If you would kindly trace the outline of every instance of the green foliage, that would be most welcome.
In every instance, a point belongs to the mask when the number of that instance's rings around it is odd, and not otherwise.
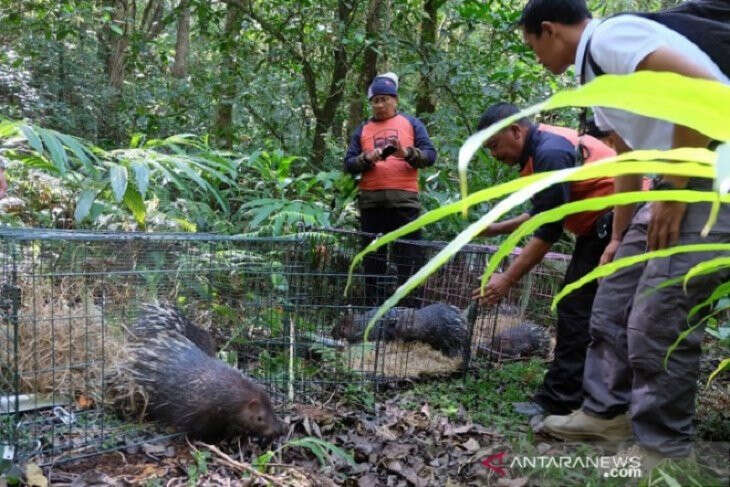
[[[254,460],[254,465],[259,471],[264,472],[272,459],[281,451],[288,448],[298,447],[309,451],[319,460],[321,467],[333,462],[335,458],[339,459],[351,465],[355,465],[354,457],[339,447],[330,442],[314,437],[303,437],[288,441],[275,451],[269,451],[258,457]]]
[[[459,159],[462,193],[461,207],[465,215],[470,205],[507,193],[502,189],[478,192],[479,196],[467,197],[466,171],[469,161],[487,139],[514,120],[548,109],[573,105],[586,106],[609,106],[675,122],[722,141],[730,141],[730,130],[724,121],[730,118],[730,103],[718,103],[718,100],[730,100],[730,87],[711,81],[687,78],[672,73],[639,72],[626,76],[602,76],[577,89],[558,93],[546,101],[528,108],[469,137],[460,150]],[[522,178],[509,195],[478,220],[467,227],[389,297],[372,317],[364,333],[365,340],[376,322],[393,306],[447,261],[461,248],[516,205],[521,204],[534,194],[557,182],[581,180],[603,176],[654,173],[711,178],[716,179],[716,187],[730,189],[730,182],[717,178],[716,166],[727,164],[725,144],[713,155],[707,150],[686,148],[667,151],[642,151],[630,152],[588,165],[543,173],[529,178]],[[496,268],[498,261],[513,249],[520,237],[546,221],[552,221],[573,213],[640,201],[711,201],[715,203],[728,200],[728,194],[684,190],[618,194],[569,203],[557,209],[533,216],[510,235],[490,260],[482,279],[483,287]],[[410,225],[409,232],[445,216],[447,212],[432,211]],[[397,230],[384,236],[366,248],[364,252],[393,240],[397,234]]]
[[[428,398],[428,403],[433,411],[453,419],[462,407],[468,411],[473,421],[486,425],[495,425],[499,430],[509,434],[514,434],[514,424],[524,420],[513,411],[512,402],[528,401],[529,396],[541,382],[545,371],[544,364],[536,359],[529,362],[518,362],[500,365],[490,369],[482,369],[475,377],[469,376],[463,380],[418,385],[404,395],[408,398],[412,398],[411,406],[415,409],[422,406],[417,398]]]
[[[211,452],[197,449],[192,451],[193,459],[195,463],[188,465],[187,469],[188,483],[189,486],[196,486],[201,476],[208,474],[208,461],[210,458],[210,453]]]
[[[4,153],[12,160],[21,163],[11,168],[11,174],[20,184],[18,193],[33,203],[63,209],[64,214],[73,215],[73,222],[66,222],[65,226],[110,228],[112,221],[126,222],[125,229],[146,229],[150,223],[154,228],[190,231],[248,232],[254,234],[279,235],[297,230],[300,223],[316,227],[341,226],[353,223],[355,190],[353,180],[339,171],[321,171],[314,173],[303,171],[305,161],[298,157],[285,155],[280,151],[261,151],[249,156],[213,149],[206,138],[197,138],[186,134],[160,139],[133,138],[130,148],[107,151],[74,137],[19,122],[0,121],[0,139],[14,147]],[[54,223],[36,221],[38,210],[20,218],[26,224],[50,226]],[[47,186],[32,185],[34,174],[39,171],[51,178]]]

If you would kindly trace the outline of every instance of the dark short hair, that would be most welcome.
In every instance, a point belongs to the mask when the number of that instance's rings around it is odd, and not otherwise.
[[[522,15],[518,23],[527,33],[539,36],[542,34],[542,22],[547,21],[559,23],[567,25],[574,25],[579,23],[588,18],[592,18],[592,15],[588,9],[585,0],[530,0],[523,10]]]
[[[519,109],[513,104],[505,102],[501,102],[492,105],[483,113],[478,122],[477,126],[477,130],[482,130],[498,121],[511,116],[519,112]],[[522,118],[516,121],[519,125],[528,126],[532,124],[528,118]]]

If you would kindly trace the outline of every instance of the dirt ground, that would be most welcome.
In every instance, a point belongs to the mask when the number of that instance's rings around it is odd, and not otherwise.
[[[334,486],[499,486],[636,485],[627,481],[604,482],[596,472],[572,472],[567,478],[564,471],[509,468],[501,462],[501,455],[523,454],[560,457],[566,455],[612,455],[616,447],[564,443],[533,433],[528,419],[510,415],[511,402],[533,387],[532,368],[513,363],[487,382],[459,383],[464,379],[451,379],[447,385],[417,384],[409,390],[394,391],[370,413],[355,399],[332,400],[323,404],[295,405],[285,415],[289,433],[271,444],[244,438],[212,446],[182,438],[153,443],[45,468],[44,473],[53,485],[81,486],[86,485],[149,485]],[[718,441],[698,447],[698,455],[704,463],[698,485],[728,485],[727,449],[723,452]],[[728,428],[727,414],[711,420],[705,412],[716,406],[726,407],[728,382],[719,382],[706,390],[700,404],[702,419],[721,423],[700,423],[700,433],[703,426],[723,439],[722,428]],[[329,442],[333,447],[312,448],[312,438]],[[257,468],[256,460],[270,451],[275,452],[263,462],[267,466]],[[481,402],[488,414],[475,414]],[[505,469],[485,466],[484,461]]]

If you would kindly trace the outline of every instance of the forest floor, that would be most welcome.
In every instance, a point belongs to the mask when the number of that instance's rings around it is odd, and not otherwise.
[[[384,392],[372,412],[373,396],[352,391],[324,404],[294,405],[287,416],[290,434],[269,445],[250,440],[241,440],[215,445],[192,443],[183,438],[147,444],[133,450],[115,452],[50,467],[43,471],[54,485],[186,485],[361,486],[504,486],[669,485],[726,486],[730,475],[727,459],[730,436],[730,380],[722,377],[705,388],[706,378],[718,360],[706,355],[703,362],[698,414],[697,460],[663,464],[648,477],[640,479],[606,478],[598,468],[590,467],[561,468],[556,464],[522,468],[509,466],[515,457],[595,457],[614,454],[617,447],[560,442],[533,432],[529,419],[514,413],[512,403],[525,400],[539,382],[544,370],[544,363],[537,361],[507,363],[483,370],[464,378],[416,383],[406,390]],[[320,438],[340,448],[331,449],[312,447],[312,438]],[[267,464],[267,468],[256,469],[256,459]],[[268,451],[276,451],[273,455],[262,457]]]

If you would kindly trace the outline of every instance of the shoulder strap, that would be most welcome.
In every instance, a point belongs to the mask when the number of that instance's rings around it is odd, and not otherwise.
[[[596,76],[600,76],[606,73],[598,64],[594,59],[591,54],[590,47],[591,49],[591,38],[589,38],[586,44],[583,57],[583,61],[581,71],[581,84],[585,84],[586,80],[586,68],[587,64],[590,65],[591,69]]]

